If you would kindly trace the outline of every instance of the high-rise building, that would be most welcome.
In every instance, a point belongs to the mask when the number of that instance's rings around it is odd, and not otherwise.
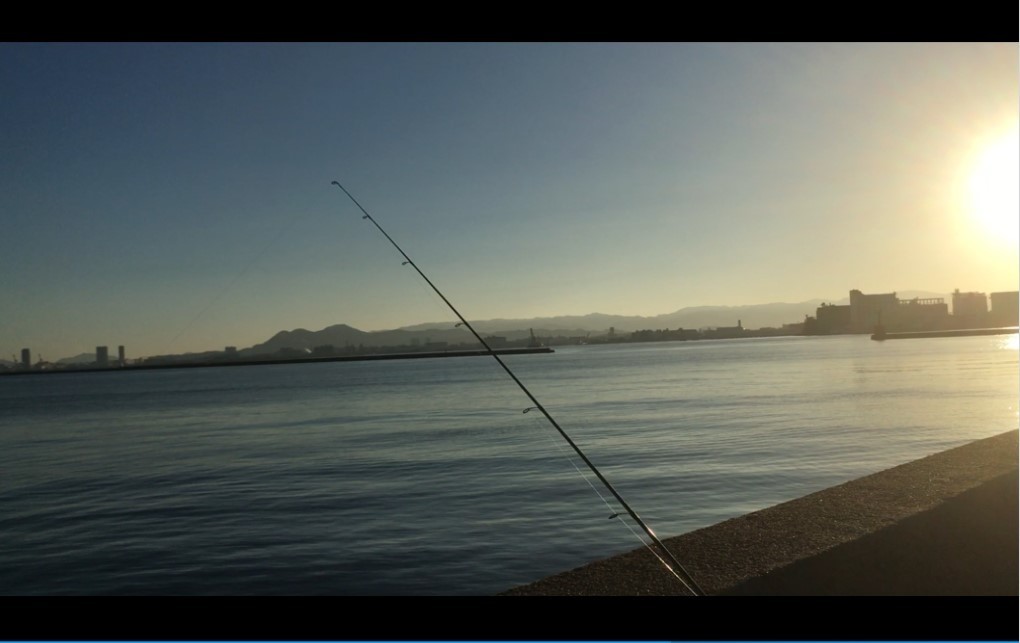
[[[108,364],[108,346],[96,346],[96,361],[97,365],[104,366]]]
[[[988,311],[988,299],[985,293],[977,292],[962,292],[957,288],[953,293],[953,325],[958,328],[980,328],[987,327],[992,323]]]
[[[125,356],[125,346],[121,344],[118,348],[118,361],[121,366],[125,365],[126,361]]]
[[[887,329],[894,328],[900,331],[916,331],[937,330],[945,328],[950,324],[949,309],[943,298],[915,298],[910,300],[900,300],[900,305],[891,321],[891,325],[887,325]]]
[[[980,315],[985,315],[988,311],[988,303],[986,294],[978,292],[962,292],[957,288],[953,294],[953,316]]]
[[[816,309],[816,320],[812,334],[837,334],[850,332],[851,322],[851,306],[847,305],[833,305],[824,303]]]
[[[994,321],[993,323],[1003,326],[1016,326],[1020,321],[1020,292],[1016,291],[1011,291],[1007,292],[998,292],[990,294],[991,306],[991,315]]]
[[[851,332],[865,333],[873,331],[876,325],[889,323],[890,317],[894,316],[899,306],[899,301],[895,292],[884,294],[871,294],[867,295],[855,289],[850,291],[850,320]]]
[[[29,348],[23,348],[21,351],[21,365],[23,369],[28,370],[31,368],[31,352]]]

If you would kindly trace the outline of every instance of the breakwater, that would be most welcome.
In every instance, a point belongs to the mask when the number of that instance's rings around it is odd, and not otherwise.
[[[342,362],[461,357],[488,356],[490,351],[479,349],[475,350],[429,351],[406,353],[392,353],[346,356],[269,359],[255,359],[224,361],[194,362],[181,362],[103,367],[72,368],[34,371],[12,371],[3,375],[38,375],[64,373],[103,372],[117,372],[151,370],[221,367]],[[498,349],[492,351],[499,355],[511,355],[545,353],[552,353],[554,349],[547,347]]]
[[[1001,328],[963,329],[888,333],[881,331],[874,333],[871,337],[872,340],[880,341],[896,339],[927,338],[954,337],[985,336],[1011,334],[1018,334],[1018,327],[1003,327]]]

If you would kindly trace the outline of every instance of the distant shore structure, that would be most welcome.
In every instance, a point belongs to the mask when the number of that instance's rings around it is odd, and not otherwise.
[[[977,292],[962,292],[957,288],[953,294],[952,298],[953,304],[953,314],[957,316],[974,315],[983,315],[988,313],[988,300],[985,293]]]
[[[850,291],[850,305],[823,304],[816,309],[816,316],[805,319],[805,335],[860,334],[872,333],[880,325],[887,332],[916,332],[956,330],[976,328],[1006,327],[1018,325],[1019,291],[992,293],[990,310],[988,305],[989,297],[982,292],[961,292],[958,288],[953,294],[953,307],[952,314],[943,298],[917,298],[906,300],[899,299],[895,293],[866,294],[856,289]]]
[[[788,336],[816,336],[877,333],[879,325],[886,334],[947,332],[965,330],[1010,328],[1020,326],[1020,291],[986,293],[956,289],[949,297],[919,297],[900,299],[896,292],[871,294],[855,289],[850,291],[849,305],[822,303],[811,317],[803,307],[791,311],[804,320],[778,325],[744,327],[740,317],[735,326],[701,325],[697,328],[639,328],[620,333],[620,327],[607,324],[601,330],[578,327],[568,331],[559,326],[541,329],[526,326],[487,335],[486,340],[493,348],[535,348],[547,346],[642,342],[735,339]],[[108,346],[96,346],[94,357],[88,353],[51,362],[44,361],[42,354],[33,364],[29,347],[10,355],[11,361],[0,360],[0,374],[58,370],[120,369],[142,365],[206,362],[211,363],[294,360],[303,361],[309,358],[354,357],[383,354],[477,350],[477,342],[464,338],[463,329],[436,329],[424,324],[422,329],[401,329],[400,341],[389,336],[397,333],[365,333],[341,323],[319,331],[279,332],[266,342],[243,350],[230,344],[222,350],[127,359],[125,345],[117,346],[117,359],[110,359]],[[388,336],[382,342],[371,341],[381,336]],[[634,329],[635,321],[624,321]],[[945,300],[951,297],[952,310]],[[718,323],[716,318],[705,321]]]
[[[960,337],[1018,334],[1018,327],[1012,327],[945,330],[909,332],[886,333],[882,327],[877,327],[875,333],[871,336],[872,340],[880,341],[896,339]]]
[[[68,373],[130,372],[135,371],[195,368],[257,366],[309,363],[364,361],[466,357],[487,357],[491,355],[489,350],[450,350],[404,353],[388,353],[323,357],[251,359],[228,361],[209,361],[136,363],[121,369],[95,363],[89,366],[70,369],[28,369],[7,375],[34,375]],[[514,348],[494,349],[498,355],[518,355],[554,353],[552,348],[543,346],[531,348]]]
[[[1020,319],[1020,291],[992,292],[989,297],[991,302],[991,310],[990,314],[997,320],[1007,324],[1017,324]]]

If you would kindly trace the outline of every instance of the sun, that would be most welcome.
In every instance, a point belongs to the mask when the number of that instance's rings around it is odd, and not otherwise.
[[[1020,134],[1015,130],[989,144],[978,157],[970,175],[968,183],[970,210],[975,219],[985,232],[1011,245],[1020,245]]]

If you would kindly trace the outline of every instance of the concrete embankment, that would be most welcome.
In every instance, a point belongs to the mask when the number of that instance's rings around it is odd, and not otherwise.
[[[1018,595],[1018,431],[1012,431],[939,453],[665,541],[708,594],[781,595]],[[678,595],[686,592],[643,547],[507,591],[506,595]]]

